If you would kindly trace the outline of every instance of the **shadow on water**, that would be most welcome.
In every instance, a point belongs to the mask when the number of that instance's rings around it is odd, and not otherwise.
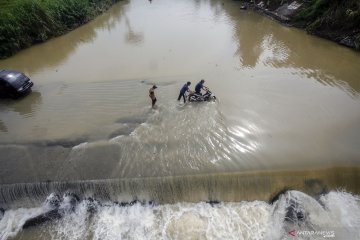
[[[105,13],[94,20],[62,36],[50,40],[44,43],[36,45],[28,49],[26,49],[20,52],[13,57],[0,61],[1,68],[8,69],[15,69],[30,75],[34,74],[50,67],[55,67],[61,65],[61,63],[65,61],[74,53],[77,48],[85,43],[91,43],[97,36],[98,29],[111,31],[122,19],[123,15],[127,8],[128,1],[122,1],[115,5]],[[16,61],[12,60],[16,57]]]
[[[24,119],[24,121],[28,121],[25,119],[35,117],[41,107],[43,103],[42,97],[40,92],[32,91],[18,99],[0,99],[0,107],[4,112],[9,111],[17,113],[21,115]],[[82,136],[74,138],[59,139],[41,140],[25,141],[27,144],[40,147],[45,147],[60,146],[66,148],[71,148],[87,140],[87,136]],[[39,126],[35,126],[32,133],[35,134],[42,132],[47,132],[46,128],[43,128]],[[5,124],[4,121],[0,119],[0,131],[4,132],[8,132],[8,128]],[[11,141],[7,144],[19,144],[19,142],[16,143]],[[9,125],[11,125],[11,120],[8,120]],[[7,154],[3,153],[3,157]],[[31,129],[31,126],[27,127]]]
[[[240,4],[227,2],[221,5],[232,23],[234,32],[234,39],[237,39],[238,45],[235,55],[239,57],[240,65],[240,69],[245,68],[255,68],[256,66],[263,65],[278,68],[288,68],[301,69],[302,74],[314,79],[323,84],[330,85],[335,85],[343,89],[352,95],[356,95],[360,92],[359,73],[354,67],[354,62],[359,62],[359,53],[345,48],[311,35],[303,36],[305,34],[302,30],[286,27],[279,27],[279,24],[269,19],[261,17],[257,14],[252,12],[239,10]],[[345,53],[348,58],[343,58]],[[340,63],[342,67],[338,67]]]
[[[129,19],[125,14],[125,22],[127,29],[127,33],[125,37],[126,41],[127,42],[131,44],[138,45],[140,45],[144,40],[144,35],[140,32],[135,32],[132,27],[130,23]]]
[[[37,108],[42,104],[42,100],[41,93],[36,91],[31,91],[31,92],[25,95],[18,99],[0,99],[0,108],[5,110],[6,111],[7,109],[18,113],[26,118],[28,116],[32,116],[37,112]]]
[[[0,118],[0,132],[7,132],[8,130],[6,126],[2,120]]]

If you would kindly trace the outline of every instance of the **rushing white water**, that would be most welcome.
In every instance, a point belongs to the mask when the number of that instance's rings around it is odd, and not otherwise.
[[[131,206],[122,206],[118,203],[106,202],[92,202],[95,211],[89,211],[89,200],[80,201],[75,208],[71,207],[68,199],[64,199],[59,208],[65,210],[62,218],[42,225],[24,230],[19,234],[25,221],[50,209],[49,203],[45,202],[42,207],[27,209],[14,209],[6,211],[0,223],[0,240],[6,240],[17,235],[16,239],[27,239],[34,235],[39,239],[94,239],[98,240],[127,239],[287,239],[293,237],[288,233],[295,230],[296,239],[359,239],[360,233],[358,226],[360,222],[360,202],[359,197],[342,191],[329,193],[322,196],[317,200],[301,192],[295,191],[289,191],[280,197],[278,201],[271,204],[262,201],[242,202],[224,202],[211,204],[203,202],[199,203],[184,203],[157,205],[136,203]],[[295,210],[301,212],[302,218],[285,219],[290,216],[288,209],[296,205]]]

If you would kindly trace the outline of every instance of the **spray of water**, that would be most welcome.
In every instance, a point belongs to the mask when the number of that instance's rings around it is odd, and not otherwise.
[[[53,203],[46,201],[41,207],[25,209],[21,208],[6,211],[0,223],[0,240],[12,239],[25,239],[34,235],[41,236],[37,239],[47,239],[50,235],[51,239],[152,239],[285,239],[292,236],[288,233],[296,234],[299,239],[324,239],[324,233],[334,233],[333,239],[359,239],[360,235],[358,229],[360,209],[359,197],[343,191],[333,192],[323,195],[318,200],[298,191],[288,191],[272,204],[261,201],[242,202],[198,203],[183,203],[156,205],[147,203],[135,202],[131,204],[124,204],[116,202],[100,202],[87,199],[77,202],[72,195],[64,195],[58,208],[62,215],[61,218],[33,227],[33,231],[21,230],[24,223],[33,217],[43,213],[54,207]]]

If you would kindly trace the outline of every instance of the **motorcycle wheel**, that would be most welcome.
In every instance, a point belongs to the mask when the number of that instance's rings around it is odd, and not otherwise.
[[[192,95],[189,99],[190,102],[192,102],[196,101],[196,98],[193,96]]]

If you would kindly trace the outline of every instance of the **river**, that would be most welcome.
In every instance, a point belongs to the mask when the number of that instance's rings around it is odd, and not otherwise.
[[[288,230],[335,231],[335,239],[359,239],[360,233],[355,227],[360,223],[360,165],[360,54],[329,41],[312,36],[299,29],[289,28],[251,11],[241,11],[239,2],[227,0],[155,0],[151,1],[131,0],[118,3],[103,15],[67,34],[21,51],[13,57],[0,61],[0,69],[15,69],[28,75],[35,84],[30,94],[18,100],[0,99],[0,206],[6,210],[0,217],[0,239],[154,239],[279,239],[287,237]],[[202,78],[217,98],[216,102],[193,104],[177,102],[180,87],[188,81],[192,81],[191,90]],[[63,197],[60,208],[67,213],[55,222],[21,231],[22,226],[26,220],[51,208],[46,200],[55,194]],[[283,221],[287,207],[296,199],[308,213],[306,221],[297,221],[295,226]],[[76,210],[67,208],[66,192],[74,193],[80,197]],[[158,87],[155,92],[158,100],[156,108],[152,110],[148,90],[155,83]],[[87,211],[88,196],[100,202],[94,215]],[[294,190],[285,193],[274,205],[267,202],[270,198],[285,188]],[[140,200],[144,203],[121,207],[116,202]],[[205,201],[216,201],[221,203],[210,204]]]

